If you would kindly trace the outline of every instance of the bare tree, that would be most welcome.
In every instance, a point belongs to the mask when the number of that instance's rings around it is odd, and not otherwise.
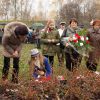
[[[9,15],[10,2],[10,0],[1,0],[0,5],[0,15],[2,18],[3,16],[5,20],[8,20],[9,18],[8,14]]]
[[[86,24],[84,25],[89,25],[89,23],[92,19],[96,19],[96,18],[100,19],[100,3],[98,2],[96,1],[98,0],[87,0],[89,1],[85,0],[73,0],[64,5],[60,11],[60,20],[70,21],[68,20],[73,17],[77,18],[77,20],[81,23]]]
[[[33,0],[30,0],[30,3],[29,0],[21,0],[20,3],[20,18],[23,20],[29,20],[31,16],[32,6]]]
[[[82,15],[80,7],[77,3],[70,2],[70,3],[64,5],[62,9],[60,11],[60,16],[62,20],[67,20],[65,21],[69,20],[69,19],[74,17],[78,19],[79,21],[80,19],[79,15],[80,17]]]

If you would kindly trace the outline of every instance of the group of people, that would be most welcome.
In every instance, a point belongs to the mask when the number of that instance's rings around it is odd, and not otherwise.
[[[41,49],[41,44],[40,40],[41,36],[40,37],[41,30],[37,27],[35,30],[33,27],[33,30],[30,26],[29,31],[29,32],[27,36],[26,43],[34,43],[36,48]]]
[[[53,20],[49,20],[46,25],[41,34],[41,45],[42,43],[41,50],[42,50],[41,52],[37,49],[32,49],[31,51],[29,65],[31,79],[33,76],[35,80],[36,79],[42,77],[42,76],[47,78],[47,80],[49,80],[53,72],[54,60],[55,55],[57,54],[59,65],[60,67],[64,66],[64,58],[65,56],[66,67],[69,71],[73,71],[76,68],[81,64],[82,56],[82,55],[77,52],[68,44],[65,45],[62,41],[63,38],[68,36],[70,41],[73,34],[78,33],[78,32],[82,29],[78,27],[78,23],[76,19],[74,18],[72,18],[69,22],[69,24],[66,28],[66,24],[65,22],[61,22],[60,24],[60,28],[58,29],[55,28],[55,23]],[[4,50],[3,49],[4,60],[4,64],[2,72],[2,79],[3,81],[7,81],[10,64],[10,58],[13,58],[13,65],[12,82],[14,83],[18,83],[19,64],[20,54],[20,52],[22,48],[22,42],[24,42],[26,38],[29,33],[29,29],[28,29],[27,25],[21,22],[11,22],[6,25],[4,29],[4,34],[2,38],[2,43]],[[97,70],[97,66],[99,62],[100,58],[100,20],[94,20],[91,27],[87,32],[87,35],[89,39],[90,45],[93,47],[89,54],[88,60],[86,61],[86,65],[88,69],[92,71],[96,71]]]
[[[69,24],[66,28],[65,25],[67,23],[61,22],[60,25],[60,29],[57,30],[55,27],[55,25],[53,21],[50,22],[50,20],[47,24],[44,30],[45,31],[41,37],[41,42],[43,43],[42,52],[44,55],[44,56],[48,57],[51,65],[53,67],[54,58],[55,54],[57,54],[59,63],[60,66],[64,66],[64,58],[65,56],[66,68],[70,71],[74,71],[72,70],[76,68],[81,64],[82,56],[82,55],[78,53],[75,49],[68,44],[64,44],[62,41],[63,38],[66,37],[70,37],[68,38],[71,42],[72,38],[72,36],[76,33],[80,32],[82,30],[78,25],[78,21],[74,18],[72,18],[69,22]],[[97,70],[97,66],[100,58],[100,50],[99,46],[100,42],[100,20],[94,20],[92,23],[92,24],[88,30],[87,28],[87,36],[89,39],[90,44],[92,48],[92,49],[89,53],[89,57],[87,61],[86,62],[86,67],[90,70],[95,71]]]

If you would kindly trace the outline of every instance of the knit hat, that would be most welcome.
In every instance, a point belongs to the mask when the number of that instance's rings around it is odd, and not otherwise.
[[[32,49],[31,52],[31,56],[35,57],[36,55],[40,53],[38,49]]]

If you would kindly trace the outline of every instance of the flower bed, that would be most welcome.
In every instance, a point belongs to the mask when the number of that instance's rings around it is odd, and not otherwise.
[[[76,71],[72,73],[69,73],[69,79],[68,77],[67,81],[60,81],[55,78],[54,77],[51,81],[45,82],[38,82],[34,80],[30,80],[23,82],[19,85],[7,84],[9,85],[3,86],[5,85],[0,85],[0,100],[99,100],[100,98],[100,74],[99,72],[93,73],[95,72],[90,72],[86,71],[80,74],[80,71]]]

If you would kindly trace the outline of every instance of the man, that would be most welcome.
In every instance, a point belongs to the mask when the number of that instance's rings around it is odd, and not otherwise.
[[[39,49],[41,49],[41,45],[40,40],[41,36],[40,38],[40,31],[38,27],[34,32],[33,35],[34,38],[35,36],[34,40],[35,40],[36,47]]]
[[[56,44],[58,45],[57,55],[60,68],[62,66],[64,66],[64,50],[62,49],[60,44]],[[58,30],[60,37],[60,39],[62,35],[65,28],[66,23],[65,22],[61,22],[60,24],[60,28]]]
[[[4,29],[4,33],[2,39],[3,50],[4,48],[3,52],[4,58],[4,64],[2,72],[2,80],[6,82],[8,77],[8,75],[10,64],[10,58],[13,58],[13,66],[12,81],[14,83],[18,83],[18,79],[19,65],[20,52],[22,48],[22,42],[24,42],[26,38],[28,33],[28,29],[26,25],[24,23],[18,22],[13,22],[9,23],[6,25]]]
[[[64,22],[60,22],[60,28],[58,29],[60,37],[61,37],[65,28],[66,23]]]

